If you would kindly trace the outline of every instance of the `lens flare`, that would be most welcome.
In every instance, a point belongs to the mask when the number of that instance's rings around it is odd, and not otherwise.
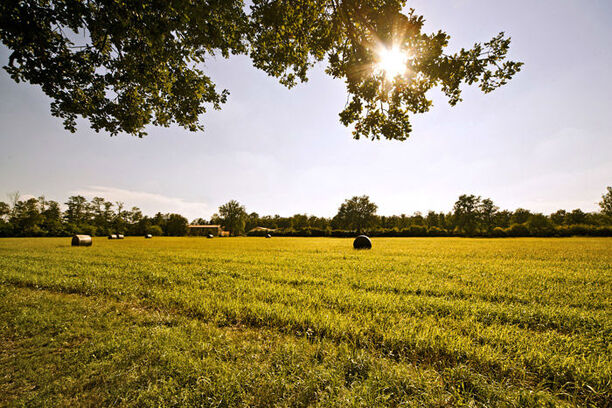
[[[388,79],[392,79],[399,75],[403,75],[407,70],[407,66],[408,56],[406,52],[402,52],[398,47],[395,46],[391,48],[383,47],[378,51],[378,62],[376,65],[376,70],[383,73]]]

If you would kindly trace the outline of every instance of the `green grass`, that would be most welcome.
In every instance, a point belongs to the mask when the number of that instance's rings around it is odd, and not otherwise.
[[[130,238],[117,242],[95,237],[93,247],[69,247],[70,239],[0,239],[0,405],[19,406],[274,406],[610,406],[612,379],[612,239],[600,238],[486,240],[453,238],[375,239],[373,251],[353,251],[350,240],[318,238],[241,238],[221,239],[181,238]]]

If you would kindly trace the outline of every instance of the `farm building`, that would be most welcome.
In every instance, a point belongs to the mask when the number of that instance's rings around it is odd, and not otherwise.
[[[224,231],[220,225],[188,225],[188,236],[206,236],[210,234],[214,236],[229,236],[229,231]]]

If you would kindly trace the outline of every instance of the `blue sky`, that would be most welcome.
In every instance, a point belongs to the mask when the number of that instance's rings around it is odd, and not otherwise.
[[[612,81],[608,75],[612,62],[612,3],[603,0],[565,1],[417,0],[407,3],[426,18],[425,32],[444,30],[451,35],[451,50],[487,40],[502,30],[512,36],[511,56],[526,63],[521,73],[507,86],[488,95],[465,87],[462,103],[452,109],[438,93],[433,92],[434,108],[427,114],[412,117],[413,135],[405,142],[353,140],[349,131],[337,119],[346,99],[344,84],[325,76],[322,65],[311,72],[309,82],[290,90],[250,66],[248,58],[236,57],[208,61],[207,70],[220,88],[230,89],[230,99],[223,109],[203,115],[204,132],[193,133],[177,128],[150,128],[146,139],[95,133],[82,121],[76,134],[64,131],[60,120],[50,116],[49,101],[37,87],[14,83],[3,70],[0,74],[0,200],[6,200],[5,194],[18,190],[23,195],[43,195],[62,202],[70,195],[100,196],[140,207],[146,213],[179,211],[190,219],[210,216],[222,204],[233,198],[260,214],[292,215],[299,212],[331,217],[345,198],[368,193],[383,215],[432,210],[449,211],[459,194],[470,193],[492,198],[499,207],[510,209],[522,207],[547,214],[560,208],[594,211],[606,186],[612,184],[612,100]],[[0,46],[0,64],[5,65],[9,51]]]

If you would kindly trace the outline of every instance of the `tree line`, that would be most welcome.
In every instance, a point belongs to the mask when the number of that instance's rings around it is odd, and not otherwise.
[[[491,199],[473,195],[461,195],[454,204],[452,211],[446,213],[430,211],[426,214],[419,213],[387,216],[377,215],[378,206],[367,196],[356,196],[346,200],[341,204],[336,215],[330,218],[301,214],[285,217],[278,215],[260,215],[255,212],[248,213],[245,206],[234,200],[219,207],[219,211],[209,219],[200,218],[193,220],[191,224],[220,225],[234,236],[245,235],[255,236],[270,233],[277,236],[323,236],[346,237],[365,232],[372,236],[471,236],[494,237],[592,235],[597,236],[612,236],[612,187],[608,187],[599,204],[601,211],[586,213],[579,209],[570,211],[560,210],[548,215],[519,208],[513,211],[501,210]],[[22,199],[17,192],[9,195],[9,202],[0,202],[0,236],[65,236],[79,233],[102,237],[109,234],[183,236],[187,234],[189,222],[183,215],[172,213],[145,216],[138,207],[125,208],[122,202],[111,202],[97,196],[89,201],[81,195],[69,197],[62,209],[59,203],[43,197]]]
[[[66,236],[76,234],[85,234],[95,236],[102,236],[111,234],[140,235],[150,234],[155,235],[178,236],[186,235],[187,231],[188,220],[180,214],[166,214],[158,213],[151,217],[143,214],[139,208],[133,207],[128,210],[122,202],[110,202],[101,197],[95,197],[89,201],[84,197],[79,195],[68,197],[63,211],[57,201],[47,200],[43,195],[37,198],[21,199],[18,193],[11,193],[9,197],[9,203],[0,202],[0,236]]]

